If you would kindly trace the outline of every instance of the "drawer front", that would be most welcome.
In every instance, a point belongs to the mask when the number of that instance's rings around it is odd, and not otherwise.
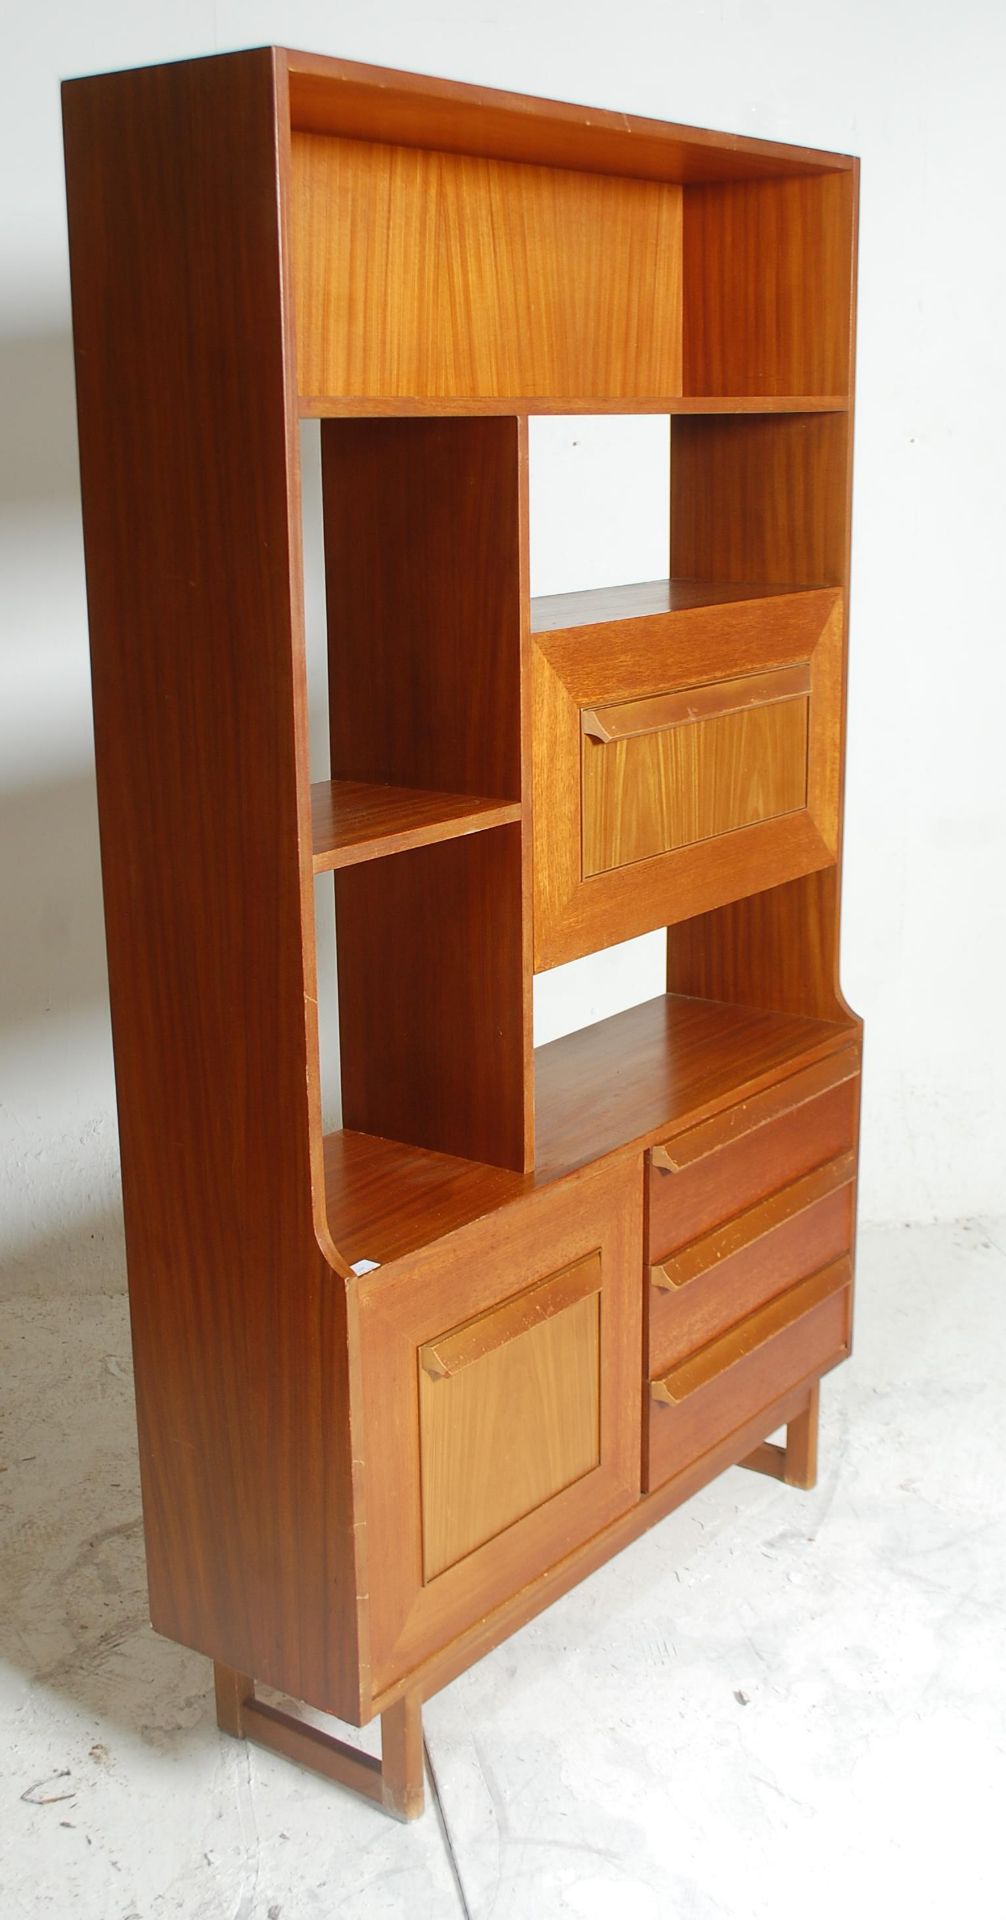
[[[362,1279],[353,1294],[357,1325],[354,1448],[365,1491],[368,1591],[365,1608],[375,1694],[417,1667],[632,1505],[639,1498],[642,1190],[638,1162],[622,1162],[531,1194]]]
[[[584,712],[581,717],[582,871],[588,877],[795,811],[806,804],[809,669],[803,668],[700,686],[685,693]]]
[[[828,1370],[849,1352],[851,1306],[851,1264],[846,1258],[807,1278],[729,1332],[650,1382],[646,1490],[651,1491],[684,1469],[733,1432],[803,1382]]]
[[[853,1146],[856,1136],[859,1089],[856,1049],[850,1047],[762,1091],[747,1101],[692,1128],[651,1152],[648,1182],[648,1252],[651,1263],[661,1261],[724,1220]]]
[[[663,1372],[718,1337],[781,1292],[850,1251],[853,1221],[854,1157],[848,1152],[725,1222],[663,1262],[650,1266],[649,1323],[649,1370],[652,1375]]]

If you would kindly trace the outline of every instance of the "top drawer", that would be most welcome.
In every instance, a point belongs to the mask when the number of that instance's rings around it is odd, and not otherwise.
[[[649,1159],[648,1260],[660,1262],[710,1228],[855,1144],[859,1091],[857,1049],[851,1045],[654,1148]]]

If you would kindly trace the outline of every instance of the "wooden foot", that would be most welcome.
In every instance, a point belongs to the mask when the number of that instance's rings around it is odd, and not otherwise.
[[[256,1699],[253,1679],[214,1662],[214,1675],[218,1726],[233,1737],[249,1739],[368,1798],[402,1821],[412,1820],[424,1811],[424,1765],[420,1697],[404,1696],[381,1716],[382,1759],[368,1755],[325,1731]]]
[[[784,1481],[787,1485],[806,1490],[814,1487],[817,1479],[817,1465],[820,1383],[816,1381],[809,1391],[805,1406],[787,1424],[785,1446],[763,1441],[740,1464],[746,1468]]]

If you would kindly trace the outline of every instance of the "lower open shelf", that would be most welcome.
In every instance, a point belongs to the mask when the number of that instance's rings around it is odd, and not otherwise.
[[[832,1052],[848,1041],[852,1026],[673,995],[663,995],[535,1050],[537,1167],[527,1175],[347,1130],[332,1133],[324,1141],[328,1224],[334,1242],[350,1263],[366,1260],[386,1264],[582,1166],[619,1152],[638,1152],[783,1076]]]

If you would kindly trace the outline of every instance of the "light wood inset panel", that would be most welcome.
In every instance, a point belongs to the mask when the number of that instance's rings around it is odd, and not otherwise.
[[[584,875],[596,874],[791,812],[806,804],[808,702],[805,696],[606,744],[585,737],[582,746],[582,838]]]
[[[600,1255],[596,1253],[465,1328],[449,1340],[432,1342],[419,1353],[419,1400],[424,1579],[428,1581],[596,1467],[600,1460]]]
[[[302,394],[417,397],[650,396],[681,392],[681,188],[672,184],[588,174],[487,158],[294,133],[291,223],[299,389]]]

